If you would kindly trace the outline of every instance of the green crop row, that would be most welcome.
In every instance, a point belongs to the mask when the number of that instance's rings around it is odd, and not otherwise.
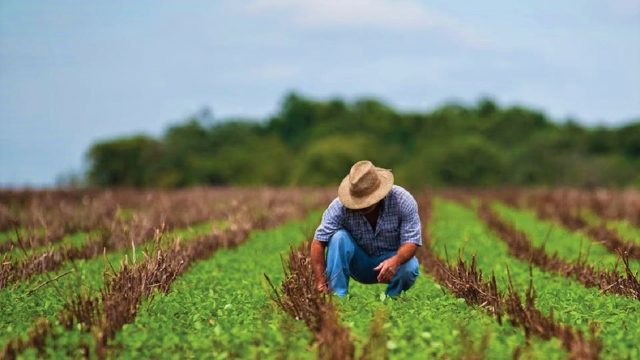
[[[532,277],[537,296],[536,306],[546,313],[553,312],[558,321],[572,325],[588,334],[588,322],[595,322],[599,327],[598,336],[603,340],[604,348],[602,358],[616,359],[623,358],[640,358],[640,347],[637,342],[640,337],[640,302],[628,298],[615,295],[603,295],[597,289],[584,287],[570,279],[541,271],[534,267],[532,271]],[[436,199],[434,203],[434,216],[431,227],[435,250],[443,257],[447,249],[451,262],[459,251],[466,260],[477,254],[478,265],[485,275],[495,272],[498,282],[498,287],[504,291],[507,287],[507,268],[510,273],[515,287],[523,294],[530,281],[529,268],[528,264],[509,256],[506,245],[479,220],[474,211],[456,204]],[[530,237],[535,238],[547,232],[542,231]]]
[[[308,229],[317,222],[318,214],[313,214],[303,223],[292,223],[274,230],[253,233],[247,243],[236,249],[219,251],[209,260],[198,262],[175,282],[170,293],[157,295],[142,305],[134,323],[125,326],[114,341],[115,356],[130,358],[180,358],[184,357],[239,358],[266,358],[290,356],[295,358],[314,357],[314,349],[308,346],[312,337],[300,321],[294,321],[278,310],[269,299],[269,289],[265,287],[262,275],[266,271],[277,284],[282,278],[280,255],[291,246],[303,240]],[[380,301],[377,291],[384,290],[377,286],[355,286],[351,296],[341,302],[345,321],[354,328],[354,336],[360,349],[367,339],[372,309],[385,305],[389,314],[385,330],[389,335],[388,348],[392,358],[424,358],[424,354],[451,355],[463,351],[459,337],[462,326],[469,332],[471,340],[478,343],[485,334],[491,337],[489,351],[509,357],[515,348],[524,344],[524,334],[506,323],[503,327],[480,309],[474,309],[450,295],[443,295],[442,290],[428,278],[423,278],[416,284],[416,288],[399,299]],[[52,355],[69,354],[83,341],[89,341],[78,331],[71,331],[48,345]],[[565,356],[557,341],[546,342],[534,340],[532,346],[522,351],[534,354],[550,354],[551,358]]]
[[[66,235],[59,241],[49,245],[25,249],[24,250],[16,246],[5,254],[8,254],[8,259],[15,260],[26,258],[26,257],[41,254],[51,249],[60,249],[68,246],[74,248],[78,248],[82,247],[90,236],[97,236],[97,232],[93,233],[79,232]]]
[[[640,244],[640,227],[634,226],[629,222],[625,220],[613,220],[609,221],[609,225],[619,233],[625,240],[638,244]]]
[[[119,349],[117,356],[127,358],[269,358],[278,357],[315,358],[315,350],[309,346],[312,337],[301,321],[295,321],[279,310],[269,298],[270,290],[266,285],[262,274],[267,273],[276,284],[282,280],[281,255],[292,246],[303,241],[312,227],[317,223],[320,213],[314,212],[302,222],[289,223],[272,230],[253,232],[247,242],[238,248],[219,250],[210,259],[198,262],[175,281],[170,292],[166,294],[158,294],[151,300],[143,304],[134,322],[125,326],[114,341],[115,349]]]
[[[351,281],[349,296],[339,301],[339,306],[342,316],[342,321],[352,327],[358,349],[366,342],[369,335],[369,325],[376,311],[382,310],[387,314],[384,329],[387,339],[387,352],[392,359],[461,358],[468,352],[479,352],[483,337],[488,336],[488,347],[485,354],[493,358],[509,359],[518,347],[522,353],[535,358],[558,359],[566,357],[566,353],[557,340],[546,341],[534,338],[527,347],[524,332],[505,321],[501,326],[495,318],[481,309],[467,305],[463,299],[459,299],[442,289],[429,275],[422,272],[414,286],[397,298],[381,300],[384,289],[384,285],[364,285]],[[465,332],[468,337],[466,342],[461,338]],[[469,343],[473,344],[473,348],[469,348]]]
[[[607,227],[615,231],[626,241],[633,243],[640,244],[640,227],[634,225],[627,220],[617,219],[604,219],[589,209],[581,209],[581,215],[589,224],[596,225],[601,223],[604,221]]]
[[[20,235],[25,236],[29,233],[36,235],[45,235],[47,232],[46,228],[42,227],[24,226],[20,226],[18,229]],[[119,208],[115,214],[115,218],[118,218],[122,220],[127,220],[131,219],[136,212],[136,209],[126,208]],[[14,229],[10,229],[12,230],[0,231],[0,244],[7,241],[16,240],[16,233]],[[93,230],[99,230],[97,229],[90,229]]]
[[[16,234],[16,230],[9,230],[1,232],[0,233],[0,244],[11,241],[15,240],[17,238]],[[27,236],[28,232],[26,228],[19,228],[17,233],[21,236]],[[44,235],[45,234],[44,230],[39,230],[40,235]]]
[[[73,263],[68,263],[56,271],[35,276],[26,281],[20,282],[0,290],[0,319],[0,350],[10,340],[17,336],[25,337],[34,320],[40,317],[51,319],[57,315],[68,299],[72,298],[74,293],[82,291],[96,293],[103,285],[103,272],[105,268],[105,259],[101,257],[94,259],[77,261]],[[107,255],[107,260],[113,264],[117,264],[123,256],[122,252]],[[74,271],[40,288],[32,293],[30,291],[47,281],[69,272]]]
[[[0,233],[0,244],[11,240],[15,238],[15,234],[14,231],[3,231],[1,232]]]
[[[269,300],[270,290],[262,277],[265,272],[277,285],[282,279],[281,255],[292,246],[306,239],[320,217],[320,213],[314,212],[303,221],[289,223],[272,230],[252,232],[247,242],[234,249],[220,249],[209,259],[197,262],[176,280],[168,294],[157,294],[141,304],[135,321],[124,326],[113,341],[112,358],[314,358],[316,354],[311,335],[302,322],[289,318]],[[386,319],[383,330],[387,337],[386,347],[391,359],[457,358],[479,346],[485,336],[489,338],[487,353],[488,358],[510,358],[516,349],[527,358],[565,358],[566,353],[557,340],[546,341],[536,338],[526,341],[522,329],[512,327],[507,320],[501,325],[482,309],[470,306],[442,289],[428,274],[422,272],[413,288],[396,299],[383,298],[384,285],[363,285],[353,281],[348,298],[336,299],[343,323],[351,327],[358,354],[368,340],[371,321],[375,313],[383,311]],[[545,313],[553,311],[557,320],[588,332],[588,322],[597,322],[599,336],[604,343],[603,358],[640,358],[639,344],[640,302],[614,295],[602,295],[598,290],[585,288],[573,280],[534,269],[532,273],[537,295],[537,306]],[[478,219],[474,211],[453,203],[437,199],[433,203],[433,220],[428,226],[436,252],[453,262],[459,252],[466,260],[477,253],[478,265],[487,278],[494,271],[501,291],[506,290],[508,268],[517,289],[523,294],[529,283],[529,266],[509,255],[505,244]],[[76,271],[28,295],[29,291],[45,281],[74,268],[74,264],[67,264],[59,271],[40,275],[0,290],[0,346],[18,333],[24,336],[36,317],[52,318],[59,312],[70,292],[84,291],[94,294],[103,286],[104,258],[75,261]],[[614,258],[610,253],[594,253],[594,244],[583,235],[564,230],[561,226],[538,220],[533,213],[495,205],[501,217],[525,232],[537,246],[546,241],[548,251],[556,251],[567,259],[575,259],[581,244],[592,244],[590,260],[610,267]],[[91,346],[94,337],[78,329],[68,330],[56,325],[55,335],[47,340],[47,354],[51,357],[82,357],[82,346]],[[210,229],[211,222],[186,232],[176,231],[165,237],[180,236],[187,238]],[[125,251],[106,254],[110,262],[115,265],[125,256]],[[22,357],[35,358],[39,355],[30,348]]]
[[[574,232],[567,229],[555,222],[538,219],[534,213],[530,210],[520,210],[508,207],[502,204],[496,203],[493,207],[501,218],[511,223],[519,230],[527,234],[530,241],[536,246],[544,246],[549,253],[557,253],[561,258],[575,262],[579,258],[585,259],[588,254],[587,262],[601,268],[612,269],[617,263],[622,272],[621,265],[617,255],[612,253],[606,248],[583,233],[579,231]],[[630,260],[630,264],[631,268],[634,272],[640,270],[640,261],[636,260]]]
[[[103,274],[108,262],[117,267],[121,260],[127,255],[132,256],[131,250],[111,252],[106,254],[106,258],[101,256],[97,258],[68,262],[55,271],[36,275],[27,280],[16,283],[0,290],[0,340],[0,349],[11,339],[17,336],[25,337],[34,320],[40,317],[52,319],[58,314],[66,302],[76,293],[83,292],[95,295],[103,285]],[[186,239],[205,233],[210,230],[213,223],[209,222],[196,225],[190,228],[168,232],[165,238],[180,236]],[[58,279],[38,288],[42,284],[58,277]],[[140,256],[140,248],[136,256]]]

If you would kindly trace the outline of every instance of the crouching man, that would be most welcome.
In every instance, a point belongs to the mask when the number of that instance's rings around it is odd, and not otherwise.
[[[419,272],[419,265],[415,255],[418,246],[421,246],[421,225],[416,201],[408,191],[399,186],[393,184],[394,179],[391,171],[375,167],[370,161],[359,161],[352,166],[350,172],[342,181],[338,190],[338,196],[324,212],[321,223],[317,229],[311,247],[311,262],[319,291],[332,291],[340,297],[347,295],[350,277],[363,284],[387,283],[386,294],[393,297],[408,289],[414,284]]]

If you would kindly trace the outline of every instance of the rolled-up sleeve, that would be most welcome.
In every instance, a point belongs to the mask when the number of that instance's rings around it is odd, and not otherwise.
[[[315,232],[314,239],[324,242],[328,242],[333,234],[339,230],[343,228],[342,222],[344,209],[338,198],[335,198],[323,214],[321,223],[318,227]]]
[[[413,197],[407,193],[408,196],[403,197],[399,204],[400,206],[401,219],[400,234],[400,244],[408,243],[412,243],[422,246],[421,223],[419,216],[417,203]]]

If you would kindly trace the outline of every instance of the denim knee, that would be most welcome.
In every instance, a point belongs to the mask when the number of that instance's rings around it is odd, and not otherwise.
[[[332,244],[335,246],[341,247],[348,246],[353,244],[353,240],[350,234],[345,230],[337,230],[331,237],[329,243],[330,247]]]
[[[408,261],[404,264],[398,269],[398,274],[404,282],[408,282],[413,283],[419,274],[419,264],[416,258],[414,257]]]
[[[341,230],[337,230],[331,237],[330,239],[333,240],[335,239],[350,238],[351,236],[346,230],[342,229]]]

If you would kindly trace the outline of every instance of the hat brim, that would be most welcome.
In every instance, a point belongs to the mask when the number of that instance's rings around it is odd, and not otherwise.
[[[380,201],[388,194],[392,187],[394,182],[394,178],[393,173],[389,170],[375,167],[375,169],[381,181],[380,186],[372,193],[363,197],[353,197],[350,192],[349,176],[347,175],[342,181],[338,190],[338,196],[342,204],[346,207],[353,210],[362,209],[372,205]]]

